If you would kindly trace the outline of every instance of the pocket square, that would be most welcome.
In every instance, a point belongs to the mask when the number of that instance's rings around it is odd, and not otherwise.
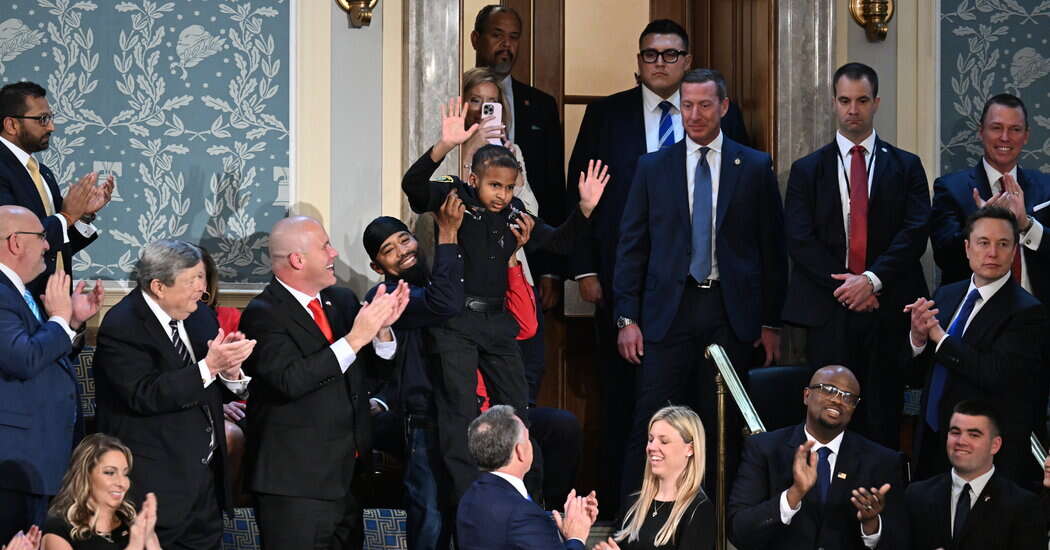
[[[542,131],[542,128],[534,124],[530,127],[531,130]]]

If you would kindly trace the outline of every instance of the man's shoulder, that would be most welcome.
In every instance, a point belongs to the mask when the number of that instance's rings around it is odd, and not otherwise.
[[[812,171],[823,162],[825,156],[830,153],[834,153],[834,142],[824,145],[804,156],[795,160],[792,164],[792,171],[799,170]]]
[[[518,92],[528,96],[534,102],[556,104],[554,97],[540,89],[515,79],[512,80],[516,100]]]
[[[974,167],[970,167],[965,169],[941,175],[935,181],[935,185],[943,186],[951,190],[955,190],[961,188],[966,188],[969,195],[970,182],[974,179]]]
[[[877,136],[875,146],[877,150],[876,154],[889,154],[906,163],[921,163],[921,159],[916,154],[898,147],[889,142],[883,140]]]
[[[771,431],[758,434],[749,437],[746,441],[750,442],[753,446],[765,453],[771,452],[780,447],[787,447],[793,438],[799,437],[798,433],[801,429],[801,425],[792,425]]]
[[[948,482],[947,478],[949,473],[942,473],[933,477],[919,481],[916,481],[909,484],[905,492],[909,501],[929,501],[935,499],[937,488]]]
[[[726,136],[724,137],[725,149],[733,152],[735,158],[741,158],[748,166],[759,165],[764,169],[768,169],[772,162],[772,158],[770,154],[753,148],[732,140]]]
[[[857,432],[851,431],[847,431],[844,436],[850,443],[857,450],[862,462],[874,464],[900,464],[900,456],[897,452],[867,438]]]
[[[634,110],[641,112],[642,108],[642,96],[640,87],[636,87],[618,92],[595,100],[589,103],[586,110],[593,115],[598,114],[609,116],[615,116],[624,114],[626,112]]]
[[[127,323],[134,313],[137,303],[141,303],[145,307],[145,302],[142,296],[142,291],[136,286],[107,311],[100,324],[100,331],[104,330],[107,326],[116,324],[121,325]]]

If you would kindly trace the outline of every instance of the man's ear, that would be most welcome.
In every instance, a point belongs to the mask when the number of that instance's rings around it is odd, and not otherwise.
[[[382,276],[386,276],[383,270],[374,262],[370,262],[370,264],[369,265],[374,272]]]
[[[162,294],[165,289],[165,287],[162,282],[158,279],[152,279],[149,283],[149,287],[150,293],[154,296],[159,298]]]
[[[470,38],[470,42],[473,49],[477,52],[477,45],[480,35],[476,30],[471,31]]]

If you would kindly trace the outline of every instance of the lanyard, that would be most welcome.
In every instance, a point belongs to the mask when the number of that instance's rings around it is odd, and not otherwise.
[[[843,175],[847,184],[847,190],[850,186],[849,176],[841,151],[838,151],[838,157],[843,171]],[[875,157],[875,151],[873,146],[866,168],[866,173],[870,179],[872,175],[871,170]]]

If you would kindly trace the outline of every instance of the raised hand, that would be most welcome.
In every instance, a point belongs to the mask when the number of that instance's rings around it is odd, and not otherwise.
[[[1024,191],[1010,174],[1004,174],[1002,177],[1002,193],[1005,197],[1003,206],[1009,209],[1017,220],[1021,231],[1026,232],[1030,227],[1024,199]]]
[[[97,175],[95,171],[82,176],[76,183],[70,185],[62,202],[62,214],[66,217],[68,225],[72,225],[84,215],[93,212],[91,209],[98,200]]]
[[[104,289],[100,280],[96,280],[93,289],[89,292],[85,292],[86,284],[84,281],[80,281],[77,285],[71,297],[72,315],[70,322],[70,326],[75,330],[99,311],[102,302]]]
[[[910,337],[912,345],[916,347],[921,347],[925,345],[935,327],[940,328],[939,322],[936,317],[940,310],[935,308],[935,301],[920,297],[913,303],[906,306],[903,311],[910,314]]]
[[[115,185],[115,179],[111,172],[104,182],[95,186],[94,190],[87,205],[86,214],[95,214],[110,202]]]
[[[447,106],[442,105],[442,129],[441,142],[451,147],[457,146],[465,142],[479,130],[479,123],[475,123],[468,128],[465,127],[465,122],[467,111],[466,102],[462,101],[461,97],[456,97],[449,100]]]
[[[817,467],[818,457],[812,450],[816,442],[812,440],[808,440],[798,447],[795,454],[792,467],[793,483],[788,490],[787,498],[789,506],[793,509],[797,507],[807,493],[815,485],[817,478]]]
[[[870,535],[879,531],[879,522],[878,517],[884,508],[886,500],[885,496],[891,488],[891,484],[885,484],[879,488],[873,487],[869,489],[862,487],[852,490],[851,502],[857,510],[857,518],[861,523],[865,534]]]
[[[42,297],[44,308],[48,316],[57,316],[63,318],[68,322],[72,321],[73,305],[69,290],[70,278],[65,272],[55,272],[49,277],[45,287],[45,293]]]
[[[988,206],[994,206],[996,205],[1003,206],[1006,200],[1006,196],[1005,192],[996,193],[986,201],[981,198],[978,190],[976,187],[972,189],[972,194],[975,205],[979,209]]]
[[[528,241],[535,224],[534,218],[522,211],[509,225],[509,229],[514,236],[517,242],[516,251],[525,245]]]
[[[454,244],[458,242],[458,231],[461,226],[464,217],[465,207],[456,190],[452,189],[448,194],[440,209],[435,213],[435,217],[438,228],[438,244]]]
[[[578,185],[580,200],[579,205],[581,210],[585,217],[589,217],[591,213],[598,203],[610,178],[607,165],[603,165],[600,160],[589,160],[586,174],[581,171]]]

